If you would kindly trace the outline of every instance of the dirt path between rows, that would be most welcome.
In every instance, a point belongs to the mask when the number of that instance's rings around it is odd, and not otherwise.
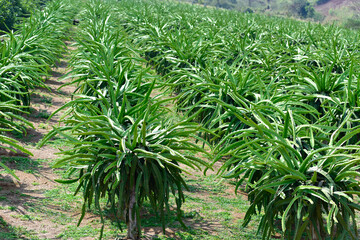
[[[52,189],[59,184],[53,181],[59,177],[50,166],[48,163],[57,158],[55,154],[58,150],[57,148],[49,145],[45,146],[40,149],[36,149],[36,145],[52,128],[52,126],[58,124],[59,114],[55,115],[51,120],[48,120],[49,115],[67,102],[71,100],[71,96],[75,89],[75,86],[68,86],[58,89],[62,85],[71,80],[65,80],[61,79],[68,71],[68,55],[64,55],[60,62],[53,68],[45,82],[49,89],[38,88],[33,91],[31,97],[31,114],[25,117],[34,125],[34,129],[28,129],[27,134],[17,139],[21,142],[21,144],[32,152],[33,156],[27,156],[10,152],[1,152],[3,161],[7,156],[12,157],[7,164],[10,168],[15,169],[15,173],[20,179],[20,181],[14,181],[11,177],[4,174],[0,182],[0,216],[2,220],[0,227],[1,232],[9,232],[9,238],[15,238],[14,234],[23,239],[31,239],[35,237],[42,239],[58,239],[56,236],[63,232],[65,226],[58,223],[48,216],[49,214],[56,215],[69,214],[74,216],[74,212],[67,212],[50,203],[45,206],[46,200],[45,191]],[[69,51],[74,50],[70,42],[65,42]],[[41,166],[34,166],[34,161],[41,159]]]

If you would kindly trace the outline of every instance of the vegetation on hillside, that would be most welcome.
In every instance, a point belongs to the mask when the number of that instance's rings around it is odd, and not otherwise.
[[[265,12],[263,11],[273,12],[274,14],[279,13],[285,14],[292,15],[296,17],[307,18],[314,18],[315,14],[314,5],[317,4],[322,4],[320,3],[309,0],[257,0],[253,1],[243,0],[195,0],[191,2],[193,3],[200,4],[206,6],[214,6],[220,8],[229,9],[233,9],[241,11],[258,11]]]
[[[359,6],[359,1],[353,0],[348,0],[339,3],[338,1],[330,0],[250,0],[252,1],[244,0],[178,0],[181,1],[205,6],[210,6],[218,8],[229,9],[245,12],[261,12],[269,15],[282,16],[305,19],[312,21],[328,23],[329,22],[335,22],[340,25],[350,28],[358,28],[358,15],[360,11]],[[329,9],[325,12],[322,8],[322,6],[330,3]],[[315,9],[322,9],[320,12]]]
[[[39,7],[44,5],[47,0],[0,0],[0,30],[5,31],[11,30],[14,26],[19,18],[20,18],[28,16],[32,13]]]

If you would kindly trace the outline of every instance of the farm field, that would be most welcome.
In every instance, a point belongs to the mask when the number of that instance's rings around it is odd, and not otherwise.
[[[358,239],[360,142],[359,107],[359,33],[337,27],[303,22],[282,18],[215,9],[169,1],[94,0],[73,2],[65,0],[54,0],[23,22],[18,31],[1,34],[0,87],[0,181],[0,239],[169,239]]]

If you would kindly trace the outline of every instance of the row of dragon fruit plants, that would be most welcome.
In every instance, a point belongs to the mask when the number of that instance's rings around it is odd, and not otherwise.
[[[0,32],[0,135],[0,148],[15,152],[20,151],[32,155],[30,151],[22,146],[13,136],[16,132],[25,135],[27,128],[33,128],[32,123],[25,119],[30,112],[31,91],[37,87],[47,88],[44,82],[49,72],[50,68],[56,64],[65,48],[65,45],[62,40],[66,38],[71,14],[62,2],[58,1],[54,1],[49,3],[41,9],[35,9],[31,17],[23,19],[16,31]],[[17,176],[4,163],[0,162],[0,166],[7,172],[19,180]]]

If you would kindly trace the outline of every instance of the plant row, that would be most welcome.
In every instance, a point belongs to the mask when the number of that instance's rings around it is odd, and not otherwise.
[[[177,95],[176,104],[178,111],[197,120],[207,131],[201,135],[214,145],[214,162],[221,161],[224,165],[219,171],[223,176],[237,180],[237,190],[244,182],[246,187],[241,190],[248,192],[250,205],[244,220],[244,227],[248,224],[252,216],[264,212],[258,229],[264,238],[270,238],[279,228],[287,239],[358,238],[355,212],[360,209],[357,198],[360,193],[359,182],[359,94],[360,90],[358,33],[332,26],[326,26],[258,15],[210,9],[171,2],[123,1],[113,6],[118,24],[118,31],[126,31],[133,46],[163,78],[163,86],[169,88]]]
[[[145,62],[128,45],[127,33],[119,31],[112,17],[112,5],[103,1],[93,0],[84,3],[79,14],[80,24],[76,30],[76,50],[70,63],[72,71],[66,76],[72,79],[71,84],[77,86],[72,100],[54,113],[66,109],[62,119],[63,127],[56,127],[46,136],[41,145],[58,133],[74,147],[60,152],[63,156],[54,167],[67,167],[70,179],[58,180],[62,183],[78,183],[76,193],[82,192],[84,200],[79,225],[85,214],[87,208],[94,207],[99,211],[102,222],[104,223],[103,209],[109,210],[121,227],[121,221],[127,224],[127,234],[129,239],[140,239],[140,223],[143,201],[149,201],[155,212],[159,214],[164,230],[166,220],[172,206],[171,199],[175,199],[177,214],[181,223],[181,206],[185,199],[183,189],[187,187],[182,175],[189,168],[200,169],[201,166],[208,166],[206,162],[195,156],[193,152],[205,152],[189,138],[200,129],[199,125],[191,122],[190,118],[180,119],[168,118],[168,110],[163,107],[166,101],[152,96],[152,92],[158,79],[152,75],[148,68],[144,68]],[[106,198],[106,205],[100,200]]]
[[[66,28],[67,24],[65,23],[66,13],[64,6],[61,2],[56,1],[48,4],[42,11],[38,10],[34,12],[31,16],[23,21],[19,29],[15,32],[4,32],[0,37],[0,120],[0,148],[12,151],[18,150],[31,155],[29,151],[24,148],[14,139],[7,133],[15,131],[25,134],[28,127],[33,127],[32,123],[26,120],[23,115],[29,113],[31,90],[37,87],[47,88],[43,80],[47,76],[51,66],[54,66],[65,46],[61,40],[65,37]],[[11,174],[16,177],[4,164],[0,162],[0,166],[4,168]]]

